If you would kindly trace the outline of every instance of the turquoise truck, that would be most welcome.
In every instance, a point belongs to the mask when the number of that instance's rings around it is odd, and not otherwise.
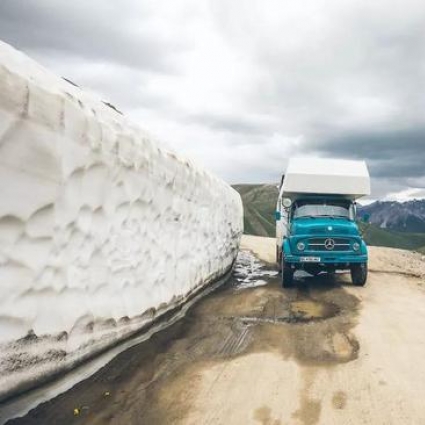
[[[368,253],[366,244],[356,223],[356,200],[370,194],[370,178],[366,163],[362,161],[353,161],[330,159],[296,158],[290,160],[280,186],[276,212],[276,259],[282,278],[282,287],[287,288],[293,286],[295,270],[302,270],[314,276],[324,272],[331,273],[340,270],[350,270],[353,285],[362,286],[366,285],[368,270]]]

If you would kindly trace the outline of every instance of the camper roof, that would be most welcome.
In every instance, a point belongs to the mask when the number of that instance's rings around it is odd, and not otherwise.
[[[354,200],[363,196],[370,195],[370,178],[366,163],[363,161],[357,161],[333,159],[313,158],[294,158],[289,161],[281,189],[280,196],[296,199],[307,194],[329,194],[340,195],[345,198]]]

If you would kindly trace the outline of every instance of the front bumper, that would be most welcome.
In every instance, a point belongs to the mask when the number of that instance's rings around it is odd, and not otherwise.
[[[349,253],[345,254],[340,253],[336,254],[325,253],[319,252],[313,253],[306,253],[302,255],[294,255],[285,253],[284,256],[285,263],[292,264],[302,265],[306,264],[311,265],[324,265],[345,266],[356,263],[364,263],[368,261],[368,256],[363,254],[353,254]],[[319,261],[312,261],[306,260],[306,258],[315,259],[319,259]]]
[[[283,246],[282,246],[285,263],[292,264],[298,268],[303,268],[305,265],[341,269],[348,267],[352,264],[366,263],[368,260],[368,252],[367,247],[363,240],[359,237],[357,238],[352,238],[350,243],[355,241],[360,244],[360,250],[356,252],[352,250],[346,251],[323,251],[325,250],[314,251],[307,249],[304,251],[297,251],[293,248],[301,238],[295,238],[292,242],[292,247],[288,238],[283,241]]]

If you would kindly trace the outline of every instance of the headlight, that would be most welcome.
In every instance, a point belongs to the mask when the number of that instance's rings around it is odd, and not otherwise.
[[[360,244],[357,242],[356,241],[353,245],[353,247],[354,251],[358,251],[360,248]]]
[[[303,251],[305,248],[305,244],[302,242],[298,242],[297,244],[297,248],[299,251]]]
[[[282,200],[282,204],[285,208],[289,208],[292,204],[292,202],[290,198],[285,198]]]

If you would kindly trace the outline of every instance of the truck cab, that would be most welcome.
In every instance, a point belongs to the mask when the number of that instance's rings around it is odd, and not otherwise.
[[[353,283],[359,286],[366,285],[368,257],[367,247],[356,224],[356,199],[370,193],[369,175],[365,164],[357,161],[327,160],[313,160],[291,160],[281,184],[276,211],[276,254],[278,266],[282,273],[282,287],[292,287],[295,270],[301,269],[312,275],[317,275],[322,272],[333,273],[338,270],[350,270]]]

